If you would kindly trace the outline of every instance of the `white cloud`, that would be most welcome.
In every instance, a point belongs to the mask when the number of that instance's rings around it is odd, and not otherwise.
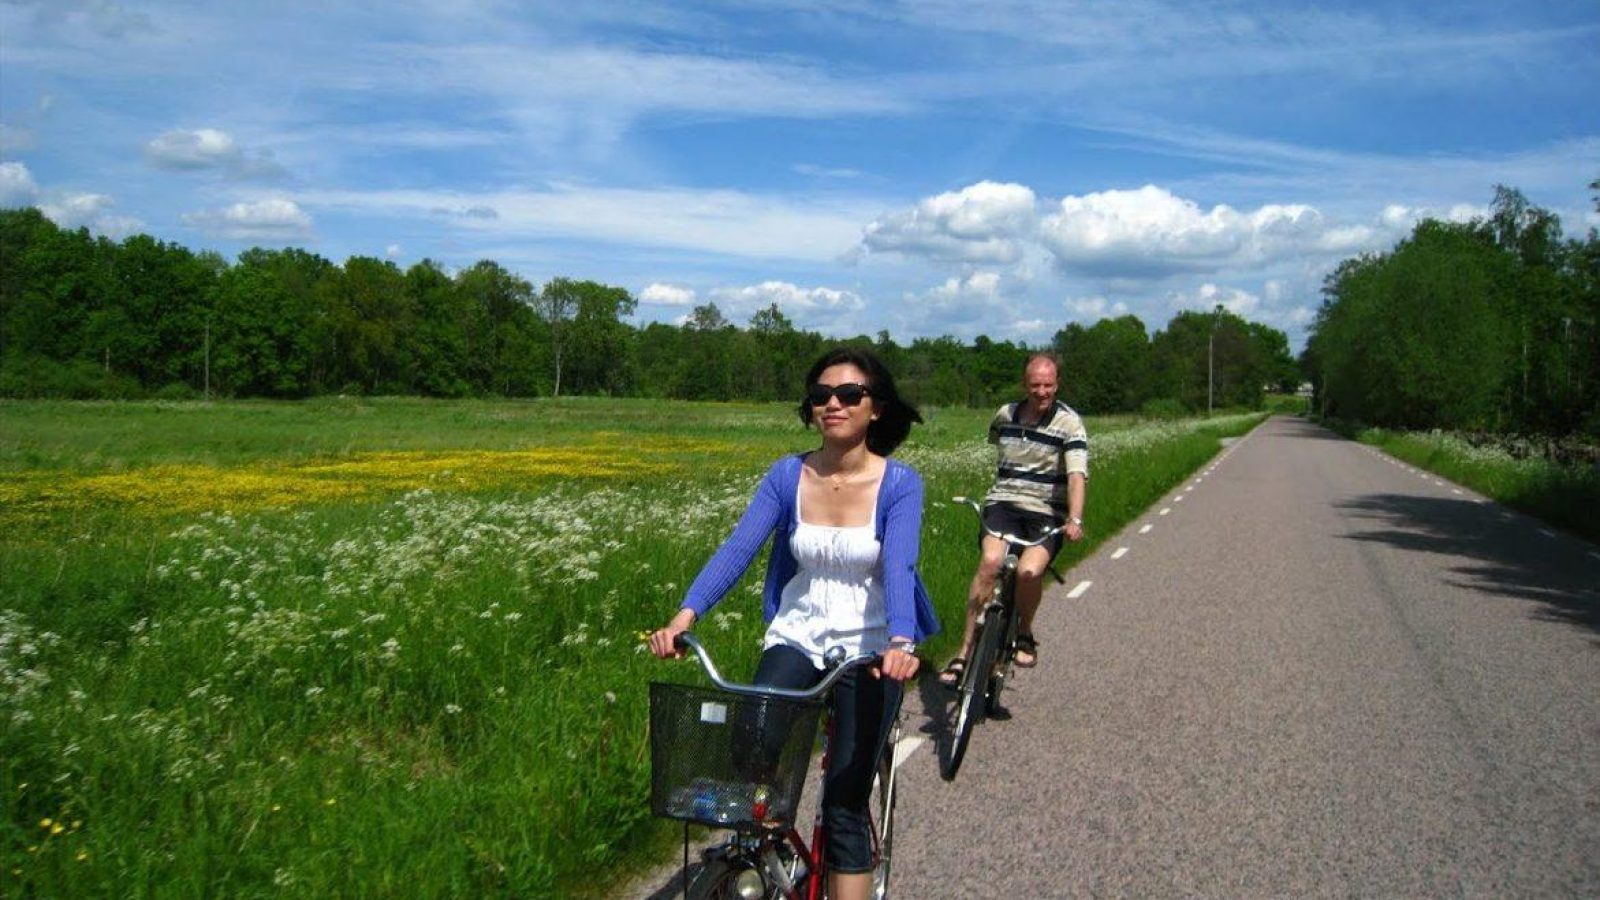
[[[147,159],[156,167],[183,170],[231,166],[237,164],[242,157],[242,152],[229,134],[215,129],[203,128],[192,130],[172,130],[159,135],[145,145],[144,152]]]
[[[1129,306],[1121,301],[1111,301],[1103,296],[1072,298],[1063,304],[1073,320],[1085,320],[1092,322],[1107,318],[1121,317],[1129,312]]]
[[[1222,204],[1205,211],[1197,204],[1151,184],[1134,191],[1115,190],[1062,198],[1055,213],[1042,219],[1039,238],[1065,268],[1114,274],[1212,270],[1225,266],[1254,265],[1315,248],[1326,229],[1321,213],[1306,205],[1265,205],[1252,212],[1243,212]]]
[[[294,201],[279,197],[251,202],[239,202],[225,208],[185,214],[183,220],[210,235],[235,240],[301,240],[311,234],[312,220]]]
[[[1008,295],[999,273],[992,271],[975,271],[963,277],[953,277],[919,294],[906,294],[903,301],[911,308],[912,329],[915,333],[952,335],[967,338],[982,334],[1001,339],[1037,339],[1037,316],[1025,316],[1028,307]]]
[[[136,218],[112,215],[108,212],[116,203],[110,196],[91,192],[67,192],[43,190],[35,183],[31,173],[22,162],[0,163],[0,207],[37,207],[41,213],[60,227],[71,229],[86,227],[99,234],[120,239],[143,228],[144,223]]]
[[[1168,296],[1169,306],[1175,310],[1194,309],[1208,312],[1220,305],[1230,312],[1247,319],[1254,318],[1253,314],[1261,302],[1260,297],[1240,289],[1220,286],[1210,283],[1204,283],[1194,293],[1175,292]]]
[[[403,252],[402,246],[396,243],[390,243],[385,250],[385,258],[392,261],[398,259],[402,256]]]
[[[694,303],[697,293],[692,289],[661,283],[651,283],[639,295],[640,302],[665,306],[688,306]]]
[[[182,171],[217,170],[238,177],[268,177],[282,174],[282,169],[266,152],[247,152],[226,132],[211,127],[190,130],[176,129],[167,131],[148,142],[144,148],[144,156],[151,165],[163,169]]]
[[[36,202],[39,192],[38,188],[25,164],[18,162],[2,162],[0,166],[0,207],[20,207],[31,206]]]
[[[303,202],[365,214],[389,215],[409,219],[418,215],[447,216],[454,226],[507,239],[559,238],[684,249],[746,257],[834,262],[854,241],[862,222],[870,216],[866,202],[714,190],[676,189],[635,190],[556,184],[542,190],[512,190],[484,193],[402,190],[388,191],[314,190],[297,192]]]
[[[747,315],[775,304],[788,315],[804,318],[809,314],[824,313],[847,313],[861,310],[864,306],[862,298],[853,292],[823,287],[803,288],[788,282],[768,281],[755,285],[737,288],[717,288],[710,293],[715,300],[725,303],[728,309],[740,315]]]
[[[888,215],[868,224],[861,238],[860,249],[871,252],[893,252],[951,260],[984,263],[1013,263],[1022,257],[1022,240],[1028,237],[1036,225],[1035,192],[1020,184],[982,181],[955,192],[948,192],[920,201],[913,209]]]

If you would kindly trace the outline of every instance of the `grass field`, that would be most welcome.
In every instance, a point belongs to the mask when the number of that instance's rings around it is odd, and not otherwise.
[[[1415,465],[1469,487],[1492,499],[1595,542],[1600,542],[1600,467],[1592,464],[1559,465],[1540,458],[1518,458],[1503,448],[1475,446],[1449,433],[1395,431],[1373,428],[1353,430],[1356,438]]]
[[[379,400],[217,404],[0,404],[0,896],[594,896],[660,851],[676,830],[647,816],[646,683],[653,678],[695,678],[689,665],[660,663],[643,654],[638,635],[668,618],[694,574],[729,529],[772,459],[816,443],[786,406],[577,399],[540,402]],[[1260,417],[1245,414],[1206,421],[1091,420],[1090,540],[1066,551],[1070,565]],[[980,410],[931,410],[900,454],[927,479],[922,568],[945,622],[955,630],[972,561],[971,514],[939,500],[986,489],[993,463]],[[731,672],[749,671],[761,634],[758,569],[700,628]],[[927,648],[941,660],[958,635],[947,633]]]

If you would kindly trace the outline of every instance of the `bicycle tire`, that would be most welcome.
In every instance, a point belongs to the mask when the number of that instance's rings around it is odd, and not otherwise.
[[[1008,577],[1002,585],[1001,616],[1001,626],[994,656],[994,671],[991,675],[985,700],[985,716],[993,717],[1001,710],[1000,699],[1009,675],[1009,670],[1014,653],[1015,628],[1014,599],[1010,594],[1015,590],[1014,582]]]
[[[994,662],[1004,623],[1001,609],[992,609],[986,614],[960,685],[952,734],[950,751],[941,768],[942,777],[948,781],[956,777],[968,746],[973,728],[983,716]]]
[[[889,896],[889,881],[892,869],[893,854],[893,831],[897,798],[897,780],[898,768],[895,757],[895,749],[900,733],[900,727],[897,721],[893,726],[875,781],[874,795],[877,802],[878,863],[874,870],[872,897],[876,900],[886,900]]]

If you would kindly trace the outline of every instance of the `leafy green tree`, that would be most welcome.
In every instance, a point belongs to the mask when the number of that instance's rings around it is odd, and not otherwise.
[[[576,313],[579,301],[575,281],[559,276],[547,283],[534,300],[534,306],[545,323],[549,337],[554,375],[552,395],[559,397],[562,389],[563,366],[568,342],[568,323]]]
[[[406,271],[404,280],[409,306],[416,315],[416,328],[407,337],[407,357],[414,368],[408,379],[413,390],[430,396],[459,397],[474,393],[468,370],[469,357],[468,334],[473,324],[473,310],[448,274],[434,261],[425,258]]]
[[[530,283],[490,260],[483,260],[457,274],[456,283],[466,339],[466,367],[470,382],[480,391],[506,396],[532,396],[548,391],[551,383],[544,377],[550,363],[549,351],[557,345],[534,306],[543,295],[535,293]],[[571,313],[563,307],[558,321],[563,324]]]
[[[1150,338],[1143,323],[1136,316],[1126,315],[1118,318],[1102,319],[1087,328],[1077,323],[1071,323],[1056,333],[1051,344],[1061,364],[1062,397],[1081,412],[1098,414],[1136,411],[1146,399],[1150,353]]]
[[[211,388],[227,396],[304,397],[326,387],[315,375],[332,347],[332,336],[318,300],[334,294],[340,271],[331,262],[299,249],[274,250],[255,248],[243,252],[235,264],[220,275],[209,320]]]
[[[622,394],[629,390],[633,382],[631,359],[633,344],[633,329],[621,320],[635,312],[637,302],[625,289],[588,281],[570,282],[568,288],[575,299],[575,310],[568,326],[568,367],[571,387],[574,392],[592,394]]]

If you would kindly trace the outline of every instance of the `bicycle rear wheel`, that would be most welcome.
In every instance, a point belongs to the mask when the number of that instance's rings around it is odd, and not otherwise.
[[[878,862],[874,872],[872,897],[876,900],[885,900],[889,895],[888,888],[893,856],[893,829],[895,821],[895,806],[897,799],[897,770],[895,751],[900,735],[900,726],[897,720],[893,725],[875,780],[874,789]]]
[[[1007,627],[1007,615],[1003,607],[995,607],[987,610],[959,689],[950,752],[940,770],[944,780],[953,780],[957,774],[967,748],[973,728],[984,713],[990,688],[992,672],[1001,640]]]

